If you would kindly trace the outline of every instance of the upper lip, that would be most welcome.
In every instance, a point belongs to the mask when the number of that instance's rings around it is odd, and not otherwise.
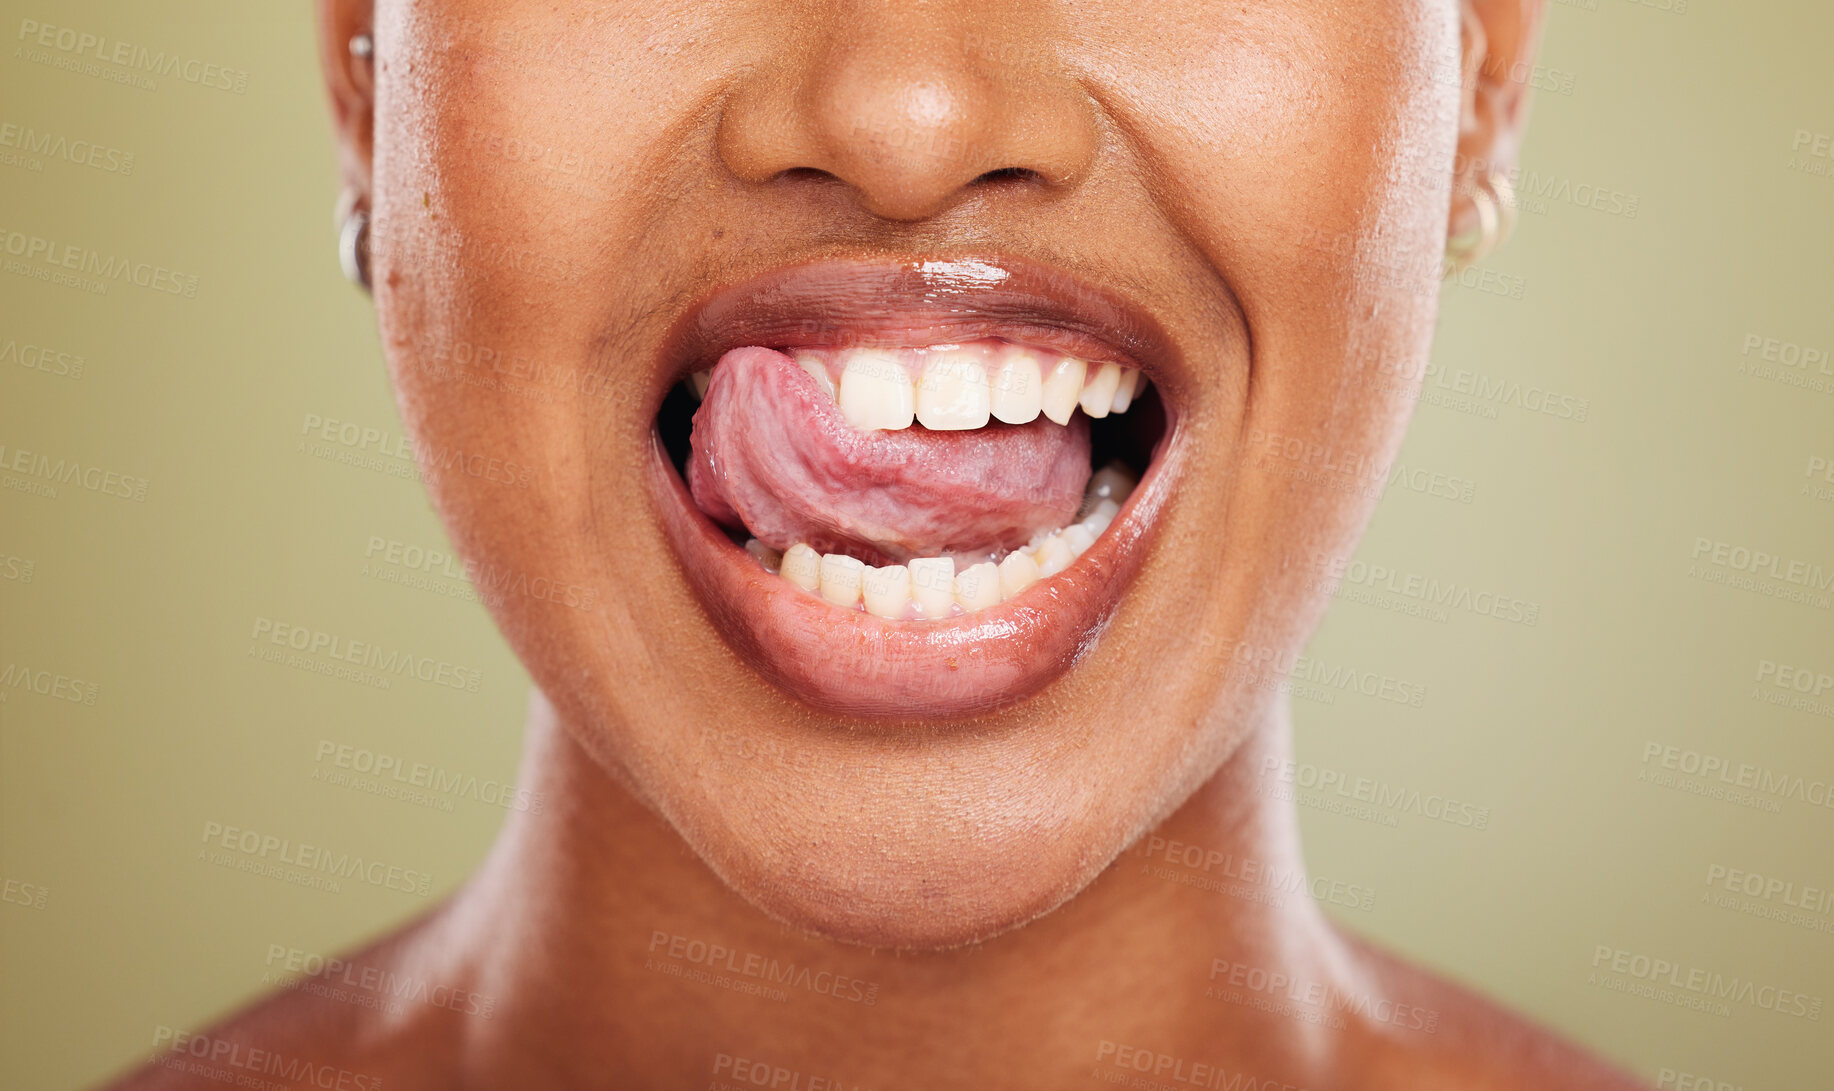
[[[1009,255],[977,255],[884,261],[826,260],[776,269],[740,283],[715,289],[687,310],[664,341],[659,393],[688,373],[711,367],[726,351],[749,344],[775,348],[864,346],[917,347],[998,337],[1100,363],[1110,361],[1142,369],[1169,397],[1180,384],[1182,360],[1169,337],[1146,310],[1120,293],[1062,269]]]

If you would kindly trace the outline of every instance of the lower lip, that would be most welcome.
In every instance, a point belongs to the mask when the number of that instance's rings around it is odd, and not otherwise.
[[[765,570],[696,508],[658,439],[652,443],[651,477],[667,536],[703,609],[738,655],[774,686],[820,711],[853,717],[916,720],[961,717],[984,713],[1031,696],[1075,666],[1092,649],[1138,572],[1149,534],[1166,496],[1168,433],[1147,472],[1109,528],[1069,568],[1038,583],[1010,602],[948,620],[894,622],[834,606]]]

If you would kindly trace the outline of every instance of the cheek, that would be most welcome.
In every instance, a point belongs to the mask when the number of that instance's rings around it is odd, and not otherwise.
[[[714,163],[691,133],[700,111],[722,86],[696,82],[696,74],[726,71],[737,48],[729,5],[700,3],[675,5],[600,4],[585,18],[575,5],[505,3],[423,4],[401,11],[388,66],[379,84],[378,187],[399,213],[419,213],[447,235],[462,237],[476,275],[499,277],[507,290],[538,280],[549,294],[626,269],[669,215],[668,207],[702,190]],[[524,290],[518,301],[539,314],[544,296]]]
[[[1272,654],[1299,647],[1329,600],[1316,565],[1353,551],[1404,431],[1435,320],[1458,113],[1456,5],[1362,2],[1325,14],[1312,5],[1256,5],[1254,11],[1213,16],[1200,41],[1187,30],[1163,33],[1174,49],[1140,38],[1112,60],[1115,85],[1133,88],[1118,108],[1177,228],[1202,251],[1242,310],[1247,350],[1219,352],[1214,390],[1245,364],[1248,384],[1237,417],[1207,420],[1198,453],[1207,465],[1201,477],[1230,483],[1204,518],[1224,527],[1224,540],[1206,551],[1221,561],[1202,574],[1205,617],[1188,628],[1222,637],[1201,649],[1165,648],[1166,660],[1189,662],[1189,677],[1227,678],[1222,653],[1239,643]],[[1122,71],[1147,72],[1121,84]]]
[[[599,648],[627,663],[648,653],[631,618],[661,586],[659,538],[642,510],[602,511],[592,487],[595,468],[635,466],[648,443],[648,417],[637,408],[645,396],[621,362],[598,350],[628,291],[612,272],[622,264],[615,241],[639,233],[644,206],[617,191],[630,180],[601,165],[625,159],[621,142],[641,139],[613,123],[581,118],[627,116],[601,98],[623,85],[609,76],[595,83],[596,100],[561,83],[580,66],[534,44],[552,36],[504,38],[494,29],[391,5],[378,35],[395,44],[379,84],[372,255],[378,318],[403,419],[414,438],[425,484],[456,546],[475,566],[479,591],[524,663],[557,697],[567,694],[568,649]]]
[[[1404,3],[1364,4],[1329,17],[1264,10],[1231,24],[1203,47],[1170,59],[1160,81],[1167,97],[1141,105],[1150,146],[1184,213],[1181,224],[1221,271],[1246,313],[1260,349],[1263,336],[1303,319],[1320,332],[1342,334],[1360,319],[1354,304],[1399,301],[1413,314],[1436,296],[1439,252],[1456,137],[1458,36],[1454,18],[1429,16]]]

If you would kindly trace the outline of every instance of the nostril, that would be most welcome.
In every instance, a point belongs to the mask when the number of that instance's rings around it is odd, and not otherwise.
[[[1042,180],[1042,176],[1035,170],[1019,167],[1007,167],[986,172],[973,179],[973,185],[998,184],[1012,182],[1034,183]]]
[[[831,172],[811,167],[795,167],[780,171],[775,177],[780,180],[801,182],[814,181],[836,181],[836,176]]]

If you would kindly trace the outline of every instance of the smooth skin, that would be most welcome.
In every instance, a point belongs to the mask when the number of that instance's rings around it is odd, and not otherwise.
[[[403,417],[423,452],[461,451],[532,471],[523,485],[481,471],[432,474],[429,489],[457,547],[479,563],[596,591],[591,608],[532,596],[507,598],[492,613],[534,680],[522,785],[549,803],[511,816],[481,872],[435,912],[359,955],[344,998],[296,988],[204,1032],[203,1053],[257,1048],[389,1088],[676,1088],[764,1086],[1063,1089],[1157,1071],[1160,1082],[1262,1088],[1630,1088],[1640,1085],[1511,1014],[1345,935],[1308,897],[1236,897],[1165,878],[1183,868],[1148,851],[1176,840],[1240,868],[1303,869],[1294,810],[1267,773],[1290,754],[1290,719],[1277,689],[1235,663],[1285,659],[1302,648],[1329,600],[1329,561],[1350,555],[1370,512],[1369,492],[1250,456],[1251,437],[1282,436],[1345,463],[1385,464],[1399,444],[1429,346],[1447,235],[1470,226],[1475,179],[1515,163],[1544,0],[1151,0],[1096,5],[1060,0],[320,0],[322,48],[345,180],[372,211],[371,268],[380,327]],[[660,351],[672,323],[708,291],[790,264],[830,257],[939,258],[1011,253],[1071,270],[1149,310],[1181,350],[1155,380],[1178,422],[1157,466],[1177,486],[1148,539],[1142,574],[1089,654],[1036,697],[954,723],[851,721],[797,704],[750,669],[691,595],[664,534],[651,427],[676,365]],[[461,346],[541,363],[550,379],[517,385],[459,381],[447,363]],[[1219,993],[1235,966],[1282,976],[1292,1002],[1272,1012]],[[184,1067],[192,1043],[119,1086],[218,1086]],[[362,969],[421,998],[378,1012]],[[772,985],[768,960],[813,971]],[[358,32],[374,32],[373,61],[346,48]]]

